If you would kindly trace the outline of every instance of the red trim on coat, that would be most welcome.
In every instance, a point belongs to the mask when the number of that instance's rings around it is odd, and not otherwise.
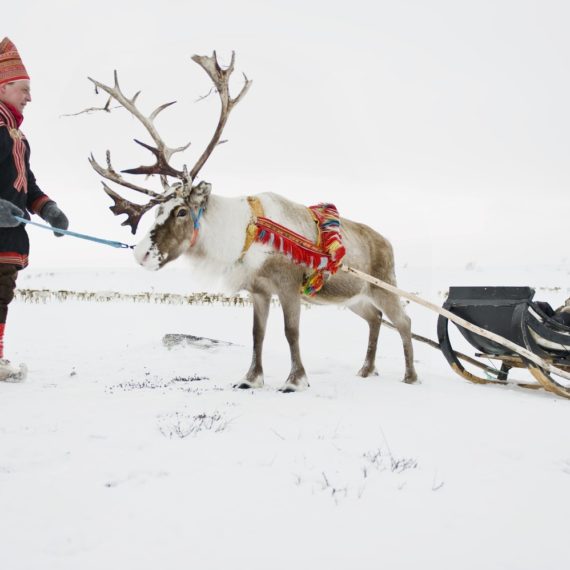
[[[47,196],[42,196],[38,198],[31,204],[30,209],[32,212],[39,215],[44,205],[49,201],[51,201],[51,199],[46,195]]]
[[[19,191],[27,192],[27,174],[25,160],[26,148],[24,142],[25,137],[18,127],[17,120],[12,110],[14,107],[0,100],[0,125],[4,125],[4,121],[8,129],[13,140],[13,146],[12,153],[17,175],[14,184],[14,188]]]
[[[0,252],[0,264],[11,264],[19,266],[22,269],[28,266],[29,259],[28,254],[22,254],[15,252]]]

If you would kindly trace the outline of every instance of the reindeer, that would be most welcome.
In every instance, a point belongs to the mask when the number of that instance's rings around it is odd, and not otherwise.
[[[131,174],[159,175],[164,192],[158,193],[132,183],[112,168],[109,150],[106,167],[101,166],[91,154],[90,164],[102,177],[151,197],[147,204],[141,205],[127,201],[102,182],[104,189],[115,203],[110,208],[115,215],[128,214],[122,225],[129,225],[134,235],[142,215],[154,206],[158,206],[156,218],[151,228],[133,251],[137,262],[147,270],[158,270],[179,257],[184,257],[194,262],[195,267],[221,274],[232,289],[249,291],[253,302],[253,352],[249,371],[234,387],[243,389],[260,388],[264,385],[262,350],[271,298],[276,294],[282,306],[286,337],[291,353],[291,370],[280,391],[287,393],[306,389],[309,385],[299,348],[299,332],[301,301],[300,287],[307,270],[266,245],[252,241],[249,230],[256,217],[261,214],[313,241],[317,239],[317,227],[307,208],[274,193],[263,193],[256,196],[231,198],[211,194],[212,185],[204,181],[194,184],[198,174],[220,139],[230,112],[248,91],[251,81],[244,75],[245,82],[237,97],[230,97],[229,78],[234,69],[235,52],[228,67],[222,69],[214,52],[212,56],[192,56],[193,60],[204,69],[212,81],[221,101],[220,117],[213,137],[192,169],[177,170],[169,162],[172,155],[189,147],[170,148],[163,142],[154,125],[157,115],[173,103],[163,104],[147,117],[138,108],[135,102],[139,93],[129,100],[120,89],[116,71],[114,86],[110,87],[90,78],[92,82],[136,117],[143,125],[155,143],[154,147],[134,139],[154,154],[155,164],[122,171]],[[362,377],[376,375],[375,358],[383,314],[390,319],[401,336],[405,360],[404,382],[413,383],[418,378],[414,369],[410,319],[403,310],[398,296],[364,282],[349,274],[340,272],[331,276],[317,296],[305,300],[319,304],[343,304],[369,324],[369,338],[364,363],[357,374]],[[345,263],[395,286],[393,249],[389,241],[366,225],[341,218],[342,235],[346,251]]]

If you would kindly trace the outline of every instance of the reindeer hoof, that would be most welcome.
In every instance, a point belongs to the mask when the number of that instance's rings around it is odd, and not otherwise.
[[[375,366],[374,367],[364,366],[358,371],[357,375],[363,378],[366,378],[370,376],[378,376],[379,374]]]
[[[243,380],[233,385],[233,388],[238,389],[244,390],[251,389],[255,389],[263,387],[264,383],[263,378],[259,378],[253,381]]]
[[[413,384],[418,382],[418,378],[416,374],[412,374],[414,375],[406,375],[403,380],[404,383],[409,384]]]
[[[309,382],[305,376],[294,380],[287,380],[286,383],[278,390],[282,393],[289,393],[298,392],[306,390],[309,386]]]

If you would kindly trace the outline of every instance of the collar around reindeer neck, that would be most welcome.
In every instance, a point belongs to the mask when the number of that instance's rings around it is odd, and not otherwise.
[[[190,241],[190,247],[194,246],[197,239],[200,227],[200,221],[203,214],[204,208],[200,206],[196,214],[190,207],[189,212],[192,218],[193,224],[193,230],[192,235]]]

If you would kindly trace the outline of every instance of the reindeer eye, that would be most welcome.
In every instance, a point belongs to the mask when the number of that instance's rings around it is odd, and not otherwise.
[[[179,209],[176,215],[178,217],[183,217],[187,215],[187,210],[182,208],[183,209]]]

